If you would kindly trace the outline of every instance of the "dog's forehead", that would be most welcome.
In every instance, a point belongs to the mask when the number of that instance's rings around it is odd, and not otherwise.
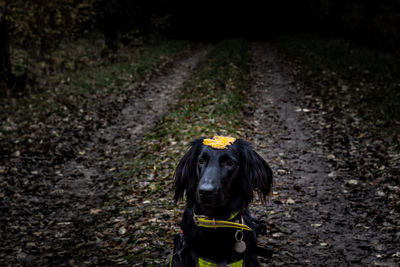
[[[205,154],[209,155],[210,156],[220,157],[226,155],[233,157],[237,157],[235,148],[234,150],[233,148],[235,144],[234,144],[232,145],[231,145],[225,149],[215,149],[211,147],[207,146],[203,146],[201,150],[199,155],[201,156]]]

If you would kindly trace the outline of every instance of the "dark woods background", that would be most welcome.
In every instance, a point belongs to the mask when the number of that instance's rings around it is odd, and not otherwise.
[[[93,1],[79,0],[57,0],[51,1],[37,0],[23,1],[25,0],[10,1],[0,0],[0,85],[2,94],[15,90],[21,90],[33,77],[29,77],[29,71],[23,63],[13,67],[10,58],[10,47],[17,47],[25,49],[30,58],[36,58],[44,62],[51,62],[51,52],[64,42],[95,32],[103,33],[106,47],[102,54],[107,54],[117,49],[119,41],[126,45],[137,45],[146,42],[157,42],[162,37],[211,41],[228,38],[243,38],[265,40],[279,35],[306,32],[349,38],[366,46],[373,46],[394,53],[398,52],[400,16],[400,1],[390,0],[309,0],[297,1],[291,0],[269,1],[226,1],[142,0],[137,1],[121,0],[97,0]]]
[[[177,35],[184,34],[196,38],[205,38],[248,37],[256,39],[267,39],[277,35],[302,32],[316,32],[324,34],[346,36],[394,50],[399,40],[399,30],[397,26],[400,22],[400,2],[389,0],[384,1],[340,0],[310,0],[296,1],[290,0],[270,1],[248,1],[244,2],[238,1],[176,1],[172,10],[171,25],[170,31]]]

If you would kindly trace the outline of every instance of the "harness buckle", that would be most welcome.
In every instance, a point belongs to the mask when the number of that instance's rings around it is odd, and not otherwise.
[[[193,213],[193,220],[195,225],[198,226],[199,226],[200,222],[195,213]]]

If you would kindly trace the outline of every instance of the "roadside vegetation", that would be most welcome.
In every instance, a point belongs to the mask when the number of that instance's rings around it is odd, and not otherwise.
[[[243,100],[245,96],[247,69],[247,42],[239,40],[228,40],[217,44],[202,63],[197,68],[193,76],[185,85],[178,100],[158,123],[153,130],[145,135],[138,145],[135,157],[131,160],[131,164],[126,164],[126,172],[118,190],[124,189],[124,193],[111,194],[107,205],[113,207],[118,211],[117,226],[124,234],[119,242],[123,242],[125,260],[130,263],[150,264],[150,266],[158,266],[167,262],[169,254],[172,250],[173,235],[179,231],[179,223],[184,203],[180,203],[178,209],[173,202],[173,172],[180,158],[187,149],[190,140],[202,136],[212,136],[216,134],[229,135],[240,137],[243,133],[242,125],[243,118],[242,114]]]
[[[54,52],[53,62],[60,62],[49,65],[39,62],[32,63],[31,69],[37,69],[38,74],[35,80],[41,86],[35,86],[35,90],[20,96],[16,95],[0,98],[0,125],[1,149],[7,154],[11,154],[16,157],[24,154],[23,150],[38,151],[50,146],[43,138],[48,137],[57,139],[66,132],[73,131],[81,131],[84,127],[95,126],[97,118],[110,116],[107,105],[118,106],[123,98],[116,99],[117,95],[121,95],[132,83],[148,79],[154,71],[166,64],[186,49],[190,48],[191,44],[185,41],[168,41],[136,47],[123,47],[110,57],[101,57],[100,53],[104,45],[104,41],[95,38],[66,45]],[[23,57],[23,51],[17,51],[15,60],[19,61],[18,57]],[[20,58],[21,63],[27,60]],[[38,148],[39,143],[45,143]]]
[[[323,98],[328,103],[334,106],[333,115],[337,115],[350,109],[357,113],[367,130],[382,137],[390,142],[398,145],[400,141],[400,98],[400,60],[398,56],[376,49],[361,46],[344,39],[323,37],[314,35],[283,36],[276,41],[277,46],[294,62],[295,73],[303,80],[307,88]]]

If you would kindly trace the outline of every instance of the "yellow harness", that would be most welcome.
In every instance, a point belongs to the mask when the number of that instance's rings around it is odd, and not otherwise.
[[[208,261],[205,259],[198,257],[197,259],[198,267],[217,267],[222,266],[210,261]],[[244,260],[242,259],[235,262],[227,264],[226,266],[231,267],[244,267]],[[172,267],[173,255],[172,255],[170,259],[170,262],[169,267]]]
[[[229,220],[234,219],[240,212],[235,212],[227,221],[221,220],[209,219],[208,217],[200,215],[196,215],[194,212],[193,218],[195,225],[198,226],[208,228],[232,228],[249,231],[253,231],[252,229],[243,223],[236,223]],[[208,260],[200,257],[196,257],[197,265],[199,267],[219,267],[223,265]],[[228,267],[244,267],[244,260],[242,259],[225,265]],[[174,255],[171,255],[170,262],[169,266],[172,267],[172,263]],[[242,221],[243,222],[243,218]]]
[[[208,261],[202,258],[198,258],[198,267],[218,267],[218,264],[211,262]],[[235,267],[243,267],[243,259],[240,260],[226,265],[226,266]]]

